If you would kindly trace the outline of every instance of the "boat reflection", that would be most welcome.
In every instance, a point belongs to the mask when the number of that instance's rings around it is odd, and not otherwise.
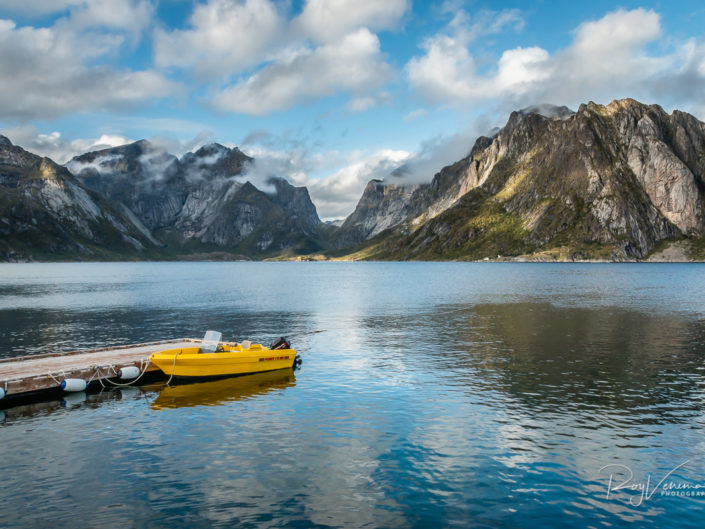
[[[98,408],[107,402],[125,400],[129,398],[141,398],[142,394],[139,389],[130,387],[117,389],[113,388],[95,393],[80,392],[63,394],[60,398],[54,398],[26,404],[21,404],[8,407],[0,411],[0,424],[5,419],[10,421],[42,415],[48,415],[58,412],[77,409],[85,407]],[[130,389],[134,393],[127,393]]]
[[[151,404],[152,409],[159,410],[186,407],[205,406],[215,406],[232,401],[245,400],[285,389],[296,385],[293,369],[282,369],[280,370],[204,382],[186,383],[168,386],[164,386],[157,397]]]

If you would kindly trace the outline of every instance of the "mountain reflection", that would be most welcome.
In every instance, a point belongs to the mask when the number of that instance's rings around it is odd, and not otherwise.
[[[423,366],[448,382],[466,387],[469,392],[488,391],[502,392],[533,412],[577,411],[583,408],[627,411],[644,422],[680,422],[702,412],[700,380],[705,354],[705,322],[677,314],[654,314],[617,308],[565,308],[546,303],[514,303],[451,307],[406,318],[397,316],[369,318],[364,321],[370,347],[384,339],[387,361],[394,350],[405,352],[398,359],[417,368]]]

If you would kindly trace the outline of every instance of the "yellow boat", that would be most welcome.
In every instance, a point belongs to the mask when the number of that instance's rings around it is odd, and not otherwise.
[[[168,376],[190,378],[224,377],[249,374],[297,367],[302,362],[295,349],[290,348],[289,342],[283,338],[274,344],[271,349],[263,346],[245,341],[241,343],[220,342],[220,334],[209,331],[200,346],[167,350],[152,354],[149,360]]]

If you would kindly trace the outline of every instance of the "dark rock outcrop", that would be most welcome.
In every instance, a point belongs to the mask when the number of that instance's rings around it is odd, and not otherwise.
[[[66,166],[73,174],[87,186],[124,208],[128,209],[151,231],[173,225],[180,211],[187,194],[186,184],[176,157],[144,140],[130,144],[88,153],[73,158]]]
[[[527,110],[512,113],[505,127],[492,138],[479,137],[468,157],[440,171],[430,184],[413,189],[389,187],[378,181],[371,182],[355,212],[346,221],[349,234],[354,226],[358,238],[372,238],[384,229],[396,226],[385,240],[376,240],[364,255],[370,258],[477,258],[534,253],[562,247],[571,255],[618,259],[644,258],[662,241],[685,237],[703,237],[705,231],[705,124],[678,110],[669,115],[657,105],[646,106],[628,98],[605,106],[589,103],[573,113],[564,109],[551,117]]]
[[[14,145],[5,137],[0,137],[0,260],[63,259],[67,260],[123,258],[144,258],[154,246],[148,231],[139,223],[112,205],[97,193],[87,188],[66,169],[47,158],[42,158]]]
[[[246,172],[252,159],[237,148],[229,148],[216,143],[207,145],[179,159],[143,140],[129,145],[90,153],[74,158],[67,165],[85,184],[128,210],[148,228],[154,238],[160,241],[173,253],[188,253],[226,250],[255,257],[283,251],[289,248],[299,251],[319,250],[318,233],[320,221],[306,189],[292,186],[284,179],[272,178],[269,183],[274,192],[268,193],[248,183]]]

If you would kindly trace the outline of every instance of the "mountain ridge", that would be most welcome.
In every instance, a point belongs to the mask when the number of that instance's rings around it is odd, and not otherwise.
[[[642,260],[668,242],[686,239],[692,242],[690,258],[697,258],[705,225],[705,124],[688,114],[677,110],[668,115],[659,105],[645,105],[629,98],[601,106],[592,102],[581,105],[575,113],[548,118],[536,112],[512,111],[505,126],[494,136],[478,138],[467,157],[442,169],[422,191],[415,189],[406,196],[392,185],[380,194],[380,181],[367,187],[361,201],[363,211],[411,211],[385,226],[375,214],[361,216],[359,208],[347,220],[347,233],[365,226],[367,235],[347,257],[357,259],[495,259],[497,255],[530,258]],[[429,204],[420,215],[413,206],[420,193]],[[390,197],[383,209],[375,206],[385,201],[379,197]],[[383,226],[377,232],[369,227]]]
[[[320,240],[326,232],[306,189],[292,186],[285,179],[273,176],[268,181],[270,192],[261,191],[244,178],[243,171],[254,160],[237,149],[210,143],[179,158],[143,139],[129,144],[90,152],[74,157],[63,167],[45,158],[66,183],[62,184],[98,200],[101,204],[90,206],[105,218],[116,219],[137,242],[132,250],[119,245],[113,249],[114,232],[104,233],[96,228],[90,233],[72,235],[80,242],[75,254],[76,259],[94,259],[124,257],[131,259],[164,259],[185,258],[190,255],[241,258],[261,258],[287,251],[298,253],[322,249]],[[20,195],[28,193],[25,184],[31,163],[20,163],[17,153],[24,153],[36,165],[41,158],[13,145],[4,135],[0,140],[0,147],[6,159],[0,175],[4,198],[16,200],[7,189],[13,185],[10,176],[16,173],[24,177],[14,181]],[[50,241],[29,247],[3,227],[3,243],[0,247],[0,260],[71,259],[69,250],[57,252]],[[7,226],[24,227],[27,219],[15,219],[11,222],[0,210]],[[28,208],[39,211],[47,209],[47,205],[36,199]],[[87,247],[103,244],[105,251],[96,253]],[[48,224],[43,230],[60,239]],[[72,195],[64,205],[80,200]],[[10,159],[10,151],[16,154]]]
[[[514,259],[523,260],[642,260],[655,255],[686,260],[705,258],[705,123],[679,109],[667,114],[661,107],[623,98],[602,106],[592,102],[580,105],[577,110],[542,104],[511,112],[505,126],[475,140],[465,157],[439,170],[428,183],[403,185],[403,166],[385,180],[373,179],[366,186],[354,211],[339,226],[321,222],[307,188],[293,186],[285,179],[271,174],[262,190],[247,180],[255,161],[240,150],[212,142],[178,158],[145,140],[76,156],[63,167],[12,144],[9,138],[0,135],[0,260],[43,259],[198,259],[216,258],[460,260]]]
[[[273,176],[268,181],[274,191],[267,193],[241,178],[253,160],[236,147],[231,148],[215,143],[204,145],[195,152],[186,153],[180,159],[143,140],[129,145],[90,153],[76,157],[67,164],[85,184],[131,210],[165,246],[186,249],[189,253],[224,250],[259,257],[293,248],[320,249],[318,229],[321,223],[307,190],[290,185],[285,179]]]
[[[57,258],[70,259],[111,259],[125,257],[131,258],[141,252],[147,254],[154,249],[153,243],[138,225],[98,194],[82,185],[68,170],[45,157],[41,157],[12,144],[10,140],[2,136],[0,142],[0,259],[8,261],[21,259],[27,255],[33,255],[45,259]]]

